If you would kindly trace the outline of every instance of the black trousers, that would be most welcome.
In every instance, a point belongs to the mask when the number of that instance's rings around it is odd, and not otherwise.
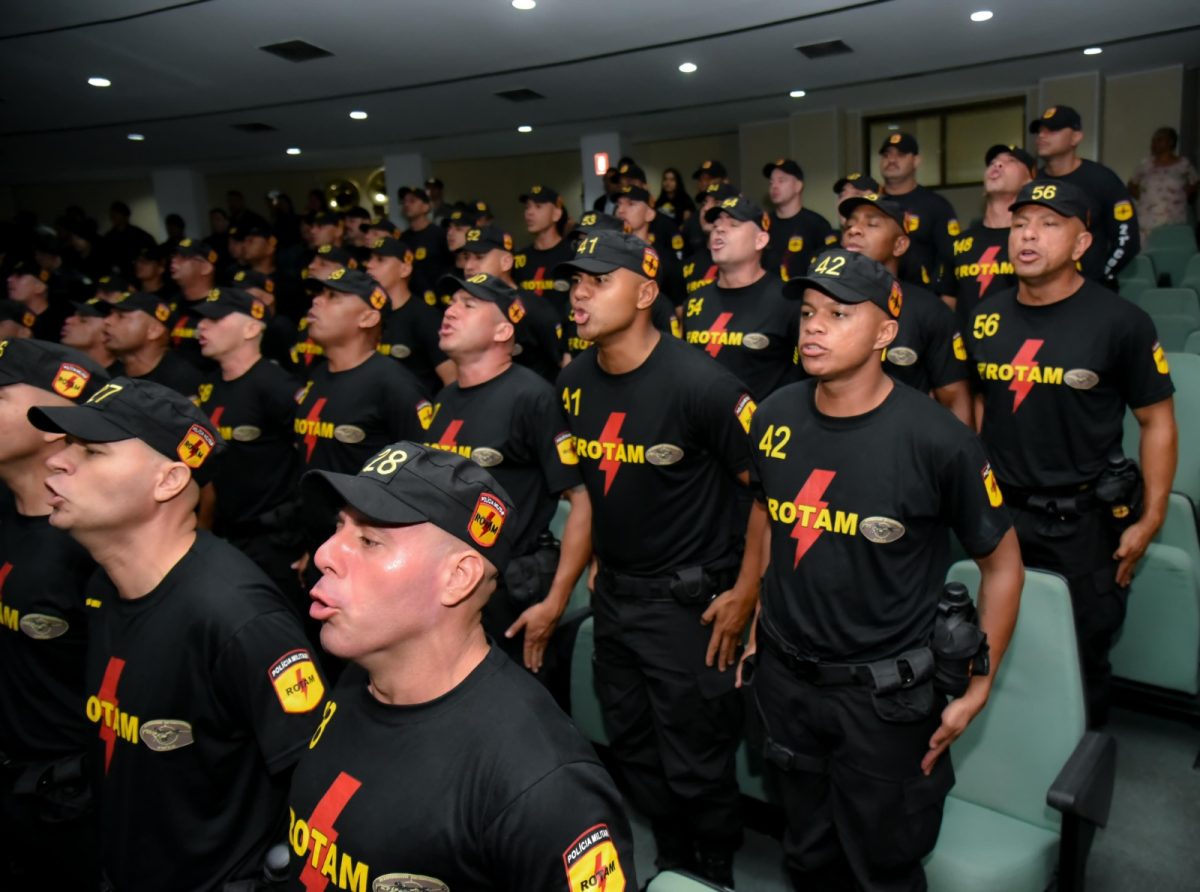
[[[731,855],[742,843],[743,828],[734,754],[743,736],[743,709],[732,667],[722,672],[703,663],[712,628],[699,623],[704,607],[685,607],[673,601],[613,597],[601,573],[593,600],[595,645],[594,680],[616,766],[635,806],[650,818],[657,840],[685,838],[713,855]]]
[[[1115,578],[1118,562],[1111,558],[1119,543],[1119,533],[1103,510],[1064,520],[1041,513],[1010,507],[1025,566],[1057,572],[1066,578],[1071,596],[1090,724],[1094,728],[1107,722],[1111,699],[1111,666],[1109,654],[1126,613],[1128,588],[1117,585]]]
[[[0,775],[0,837],[5,841],[0,848],[0,890],[96,889],[100,874],[95,812],[63,820],[48,819],[43,805],[35,795],[17,795],[12,788],[12,778]]]
[[[933,848],[939,834],[944,800],[955,780],[948,751],[940,758],[929,778],[919,770],[931,737],[939,725],[945,697],[935,695],[929,716],[905,722],[886,721],[878,715],[869,685],[822,686],[800,680],[773,652],[758,648],[752,691],[764,724],[768,772],[782,799],[787,820],[784,841],[785,862],[795,890],[868,890],[872,892],[918,892],[927,888],[921,860]]]

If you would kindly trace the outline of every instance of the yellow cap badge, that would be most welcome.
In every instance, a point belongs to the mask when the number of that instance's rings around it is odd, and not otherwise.
[[[489,493],[484,492],[479,496],[468,529],[469,534],[476,543],[483,547],[490,547],[495,544],[505,520],[507,509],[499,498]]]
[[[200,468],[215,446],[215,439],[211,433],[197,424],[193,424],[177,446],[177,453],[180,459],[191,468]]]

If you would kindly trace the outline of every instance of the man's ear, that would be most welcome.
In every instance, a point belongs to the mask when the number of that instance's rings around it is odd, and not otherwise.
[[[444,573],[444,581],[438,601],[444,606],[450,608],[457,607],[468,599],[477,589],[488,573],[487,563],[479,553],[470,548],[463,547],[450,550],[445,556]]]
[[[883,350],[893,342],[898,333],[899,327],[898,323],[895,319],[887,318],[881,322],[878,330],[874,348],[879,351]]]
[[[182,492],[193,482],[190,470],[186,464],[177,461],[164,463],[154,483],[153,493],[157,502],[166,502],[176,497]]]

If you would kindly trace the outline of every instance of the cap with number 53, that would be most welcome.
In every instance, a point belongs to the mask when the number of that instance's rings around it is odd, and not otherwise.
[[[506,567],[515,534],[514,508],[510,497],[482,467],[456,453],[431,449],[410,441],[402,441],[386,446],[365,463],[357,475],[312,470],[302,477],[301,488],[305,504],[328,518],[347,505],[375,522],[387,525],[431,523],[475,549],[501,571]]]
[[[1027,183],[1018,194],[1014,203],[1009,208],[1010,212],[1027,205],[1039,205],[1048,208],[1065,217],[1077,217],[1088,227],[1090,220],[1090,205],[1085,194],[1072,184],[1057,180],[1039,179]]]

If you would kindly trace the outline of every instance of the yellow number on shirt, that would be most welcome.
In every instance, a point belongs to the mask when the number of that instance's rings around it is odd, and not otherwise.
[[[564,409],[572,415],[578,416],[580,411],[581,389],[577,387],[573,392],[564,387],[562,394]]]
[[[336,702],[329,700],[325,705],[322,719],[310,740],[309,749],[313,749],[318,743],[327,725],[336,711]]]
[[[977,339],[994,336],[998,331],[1000,319],[1000,313],[979,314],[974,318],[973,332],[973,336]]]
[[[786,454],[783,450],[790,440],[792,430],[787,426],[779,426],[769,425],[766,430],[758,445],[760,450],[768,457],[780,459],[786,459]]]
[[[689,317],[698,315],[702,312],[703,298],[692,298],[687,301],[687,306],[686,315]]]

